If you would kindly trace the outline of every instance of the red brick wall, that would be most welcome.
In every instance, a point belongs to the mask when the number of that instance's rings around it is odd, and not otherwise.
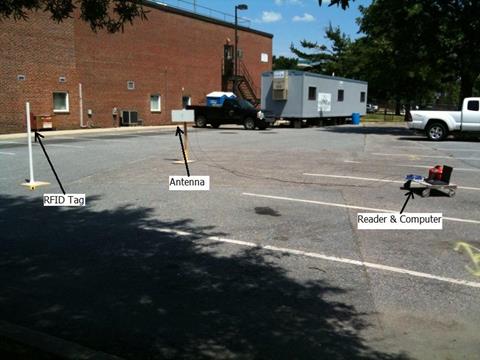
[[[126,25],[124,33],[110,34],[101,31],[97,33],[92,32],[88,25],[79,20],[69,20],[61,24],[54,23],[43,13],[32,14],[28,22],[7,21],[0,23],[0,47],[7,56],[2,58],[0,74],[0,133],[23,131],[23,114],[24,102],[27,98],[31,101],[33,113],[52,113],[52,90],[65,90],[69,92],[70,110],[68,114],[56,115],[54,120],[57,128],[78,128],[80,123],[78,84],[82,82],[84,123],[102,127],[118,126],[118,118],[112,117],[112,108],[137,110],[146,125],[170,124],[170,110],[180,108],[182,93],[191,96],[194,104],[203,103],[207,93],[221,89],[221,70],[223,54],[223,47],[228,37],[233,42],[235,29],[220,24],[203,21],[183,15],[151,8],[146,22],[136,21],[133,26]],[[243,49],[245,63],[258,87],[262,72],[271,70],[272,38],[255,33],[239,30],[239,47]],[[150,111],[150,94],[160,94],[162,98],[162,111],[156,114]],[[260,63],[261,52],[269,54],[269,63]],[[127,90],[127,80],[135,80],[135,90]],[[26,74],[27,80],[20,83],[16,80],[16,74]],[[64,84],[58,83],[58,76],[65,76],[68,81]],[[89,108],[94,112],[91,118],[86,115]]]
[[[7,20],[0,22],[0,47],[1,51],[0,70],[0,133],[16,132],[25,130],[25,101],[30,101],[32,112],[36,114],[53,114],[53,91],[69,91],[71,113],[57,116],[57,123],[59,128],[70,128],[78,126],[78,76],[75,65],[75,55],[74,42],[72,41],[74,24],[73,20],[68,20],[61,24],[55,23],[42,13],[35,13],[30,15],[30,22],[20,21],[16,22]],[[26,75],[26,81],[17,81],[17,75]],[[61,75],[67,79],[65,83],[58,82]]]

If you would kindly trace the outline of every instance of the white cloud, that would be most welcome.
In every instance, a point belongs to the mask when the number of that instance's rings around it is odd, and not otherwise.
[[[303,16],[298,16],[298,15],[293,17],[292,20],[295,22],[310,22],[315,21],[315,17],[313,15],[306,13],[304,13]]]
[[[282,19],[282,15],[279,13],[272,11],[263,11],[262,14],[262,22],[267,23],[277,22],[278,21]]]
[[[274,0],[274,1],[277,6],[281,6],[285,4],[294,5],[302,5],[303,7],[303,3],[302,0]]]

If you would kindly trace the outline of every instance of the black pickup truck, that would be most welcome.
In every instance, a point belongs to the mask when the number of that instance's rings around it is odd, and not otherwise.
[[[263,130],[275,119],[265,116],[265,112],[258,110],[248,101],[241,99],[225,99],[221,107],[215,106],[200,106],[202,105],[187,106],[187,109],[194,110],[195,112],[195,125],[198,127],[206,127],[209,123],[213,128],[217,128],[223,124],[236,124],[243,125],[248,130],[253,130],[256,128]]]

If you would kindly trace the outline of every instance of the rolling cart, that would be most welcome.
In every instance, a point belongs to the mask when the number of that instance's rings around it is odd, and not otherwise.
[[[407,175],[406,180],[407,180],[402,188],[404,190],[418,190],[422,197],[426,197],[430,196],[431,190],[436,190],[441,192],[451,197],[455,196],[457,185],[455,184],[451,184],[450,180],[453,169],[454,168],[444,165],[442,174],[440,179],[424,178],[420,176],[412,175]]]

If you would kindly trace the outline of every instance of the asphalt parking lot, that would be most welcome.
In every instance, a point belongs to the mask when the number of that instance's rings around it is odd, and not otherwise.
[[[87,206],[82,208],[42,207],[42,193],[61,193],[38,143],[34,145],[35,178],[52,184],[31,192],[20,185],[28,175],[26,139],[0,140],[0,321],[93,350],[127,359],[185,358],[195,359],[475,359],[480,355],[480,256],[474,257],[480,246],[480,141],[472,138],[434,143],[405,129],[403,124],[378,124],[359,127],[343,126],[298,129],[274,128],[263,131],[246,131],[237,126],[189,130],[191,175],[210,175],[210,192],[174,192],[167,190],[170,175],[185,175],[185,166],[173,162],[182,157],[175,131],[140,131],[46,137],[43,141],[67,193],[86,193]],[[406,212],[443,212],[443,231],[419,231],[357,230],[356,216],[358,212],[401,211],[406,192],[399,189],[406,174],[425,175],[436,163],[454,166],[452,181],[460,186],[455,196],[416,197],[408,203]]]

